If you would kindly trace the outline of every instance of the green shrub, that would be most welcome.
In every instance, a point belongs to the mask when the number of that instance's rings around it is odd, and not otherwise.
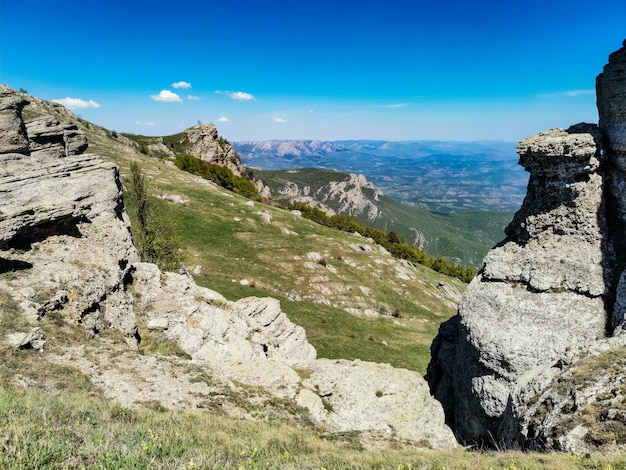
[[[203,161],[191,155],[185,154],[178,154],[175,160],[175,165],[180,169],[214,182],[223,188],[241,195],[249,199],[260,201],[262,198],[253,182],[245,178],[236,175],[227,167]]]
[[[133,228],[133,238],[138,251],[143,261],[155,263],[162,269],[166,271],[177,271],[180,267],[180,242],[175,232],[175,228],[172,222],[151,200],[148,194],[148,183],[138,164],[134,162],[131,165],[131,184],[129,190],[129,194],[138,222]]]
[[[319,224],[342,231],[353,233],[357,232],[365,237],[370,238],[390,252],[395,257],[428,267],[440,273],[451,277],[455,277],[464,282],[469,283],[477,273],[473,267],[462,267],[454,264],[448,259],[441,257],[432,258],[422,250],[414,245],[409,245],[396,233],[361,225],[355,218],[345,214],[336,214],[329,217],[324,211],[303,203],[289,204],[289,209],[301,211],[302,216]]]

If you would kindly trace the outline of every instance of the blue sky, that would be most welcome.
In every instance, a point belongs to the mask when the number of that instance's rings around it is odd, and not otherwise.
[[[318,0],[219,0],[166,2],[138,0],[0,0],[0,82],[45,99],[65,100],[83,118],[117,131],[154,135],[174,134],[198,122],[215,123],[222,135],[231,140],[303,139],[466,140],[518,140],[551,127],[565,127],[580,121],[597,122],[594,83],[610,53],[619,48],[626,37],[626,2],[622,0],[556,0],[500,1]]]

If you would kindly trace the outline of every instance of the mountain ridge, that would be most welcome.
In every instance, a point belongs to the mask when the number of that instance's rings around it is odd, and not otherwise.
[[[318,167],[363,175],[387,194],[405,203],[416,205],[438,212],[455,212],[465,210],[485,210],[514,211],[518,209],[523,198],[528,177],[517,164],[513,143],[503,142],[405,141],[401,142],[381,141],[342,141],[285,140],[281,141],[258,141],[234,142],[233,145],[247,166],[269,170],[281,170]]]

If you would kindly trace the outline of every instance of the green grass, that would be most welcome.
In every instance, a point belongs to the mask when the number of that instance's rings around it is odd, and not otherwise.
[[[430,357],[430,343],[436,334],[439,323],[454,314],[454,308],[437,296],[437,284],[447,282],[463,288],[463,284],[420,266],[414,269],[415,279],[408,281],[398,279],[394,268],[386,263],[393,259],[384,253],[355,251],[350,245],[366,243],[362,238],[324,227],[285,211],[256,202],[250,206],[247,200],[222,189],[191,182],[183,186],[174,179],[187,176],[170,166],[161,170],[147,159],[142,166],[146,175],[154,171],[152,190],[185,195],[190,201],[186,207],[154,199],[160,210],[176,223],[180,239],[184,240],[182,257],[185,265],[193,268],[200,265],[201,273],[195,276],[197,284],[213,289],[233,301],[248,296],[271,296],[279,299],[283,309],[291,320],[305,328],[309,341],[316,347],[319,357],[355,359],[383,362],[424,373]],[[388,315],[374,319],[357,317],[346,312],[345,308],[384,310]],[[306,268],[307,254],[312,251],[319,252],[327,261],[327,268],[314,263],[314,269]],[[272,224],[262,222],[258,211],[269,212]],[[323,293],[324,289],[339,285],[337,292]],[[241,279],[248,279],[249,285],[240,284]],[[391,317],[392,312],[399,312],[400,318]],[[373,259],[384,260],[381,264],[374,263]],[[285,235],[284,228],[295,234]]]
[[[443,214],[431,212],[423,208],[406,205],[383,195],[378,201],[373,201],[380,209],[380,217],[374,220],[369,220],[364,216],[357,216],[359,223],[388,231],[396,232],[409,243],[416,243],[416,230],[422,234],[426,241],[423,247],[430,256],[443,256],[463,265],[479,267],[488,250],[504,238],[504,229],[513,217],[513,213],[478,211],[468,211],[451,214]],[[294,171],[290,170],[272,171],[254,171],[256,175],[271,187],[272,193],[280,199],[278,190],[289,182],[294,182],[301,188],[308,185],[311,189],[311,195],[331,182],[344,180],[348,174],[331,170],[307,168]],[[337,205],[330,202],[325,203],[337,211]]]
[[[385,450],[365,449],[351,434],[330,436],[311,429],[303,429],[282,421],[251,421],[229,418],[220,414],[204,412],[163,411],[123,408],[93,393],[74,391],[61,394],[53,394],[6,385],[0,386],[0,422],[2,429],[0,444],[0,466],[7,469],[242,469],[432,469],[614,469],[626,469],[626,460],[620,455],[579,458],[561,454],[487,453],[471,453],[460,450],[435,452],[398,447]]]
[[[92,338],[83,330],[52,317],[43,319],[42,327],[49,345],[45,352],[0,350],[0,469],[190,469],[195,468],[378,469],[593,469],[626,469],[624,454],[578,458],[560,454],[547,454],[417,450],[404,443],[392,442],[382,451],[378,437],[365,446],[354,434],[326,434],[300,419],[294,404],[258,395],[256,421],[225,416],[209,398],[203,412],[164,411],[159,405],[130,410],[104,398],[88,377],[72,367],[52,363],[49,354],[65,354],[63,347],[80,345],[91,359],[123,340],[112,333],[101,333],[99,340]],[[419,266],[414,270],[415,280],[400,280],[385,253],[354,251],[349,245],[366,243],[357,237],[325,228],[263,204],[247,205],[245,200],[181,172],[167,162],[151,159],[111,137],[109,131],[79,120],[90,137],[90,151],[118,164],[123,178],[128,176],[130,161],[140,162],[153,182],[153,196],[160,191],[188,196],[191,202],[184,207],[154,199],[178,225],[179,233],[186,241],[182,254],[186,266],[202,268],[196,280],[234,300],[249,295],[272,295],[278,297],[289,317],[305,327],[320,356],[371,359],[423,371],[429,346],[439,323],[454,313],[454,307],[438,296],[438,282],[463,285]],[[0,334],[31,326],[7,292],[0,292]],[[387,315],[372,319],[356,317],[345,312],[359,297],[360,307],[400,312],[400,319]],[[144,343],[144,354],[180,355],[177,350],[155,336]],[[251,405],[241,394],[258,392],[232,389],[219,391],[232,404]],[[321,252],[329,266],[304,267],[308,251]],[[215,384],[209,372],[188,364],[199,381]],[[347,291],[321,294],[315,289],[335,284],[349,286]],[[166,144],[183,149],[185,140],[171,135]],[[260,209],[272,214],[272,224],[263,223],[257,213]],[[245,276],[252,284],[245,286],[237,282]],[[2,276],[20,276],[19,272],[6,272]],[[298,235],[285,235],[284,228]],[[306,378],[307,370],[297,371]]]

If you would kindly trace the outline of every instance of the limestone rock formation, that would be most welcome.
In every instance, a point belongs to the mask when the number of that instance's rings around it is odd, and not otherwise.
[[[144,400],[154,400],[167,407],[206,406],[213,388],[225,389],[236,383],[263,388],[263,393],[301,403],[314,421],[332,431],[358,431],[435,447],[453,447],[457,444],[451,432],[443,423],[444,415],[440,405],[426,393],[427,385],[417,373],[375,364],[315,360],[315,349],[308,343],[304,330],[288,320],[276,299],[245,298],[233,303],[211,290],[197,286],[188,274],[161,272],[156,265],[140,262],[131,240],[130,227],[121,196],[122,188],[117,167],[96,155],[84,153],[88,141],[71,113],[45,105],[29,114],[39,116],[25,124],[20,111],[28,102],[22,94],[0,87],[0,194],[0,291],[3,306],[9,305],[13,314],[27,316],[29,325],[0,338],[14,349],[40,349],[48,360],[78,368],[109,396],[128,406],[140,406]],[[94,357],[79,344],[57,345],[49,352],[41,329],[31,326],[44,318],[50,323],[81,325],[94,336],[108,329],[121,330],[124,343],[111,343]],[[143,335],[155,335],[157,341],[175,343],[187,359],[170,360],[138,354],[135,350]],[[210,375],[217,385],[199,384],[191,369]],[[125,364],[133,364],[133,373],[120,366],[120,356]],[[41,115],[44,109],[55,109],[54,116]],[[333,411],[324,408],[323,400],[331,400]],[[315,395],[323,383],[324,396]],[[334,378],[326,384],[325,376]]]
[[[290,202],[302,202],[321,209],[329,215],[337,213],[346,214],[355,217],[363,215],[370,221],[379,217],[380,209],[376,204],[384,194],[381,189],[369,181],[362,175],[348,174],[346,178],[340,181],[332,181],[313,187],[309,185],[299,185],[294,182],[290,181],[282,185],[278,192],[284,197],[288,198]],[[327,172],[333,172],[328,170],[320,170]],[[298,169],[292,172],[297,173]]]
[[[242,163],[231,145],[223,139],[219,139],[217,128],[212,124],[199,124],[184,131],[189,141],[189,153],[207,162],[221,165],[230,168],[235,174],[240,175],[245,171],[245,167]]]
[[[227,167],[235,174],[239,176],[244,176],[249,172],[243,163],[231,144],[225,139],[219,137],[217,129],[213,124],[199,124],[183,131],[186,136],[188,141],[186,145],[188,153],[197,157],[206,162]],[[255,179],[254,182],[257,189],[264,197],[270,197],[270,193],[269,188],[264,185],[262,181]]]
[[[145,312],[152,328],[161,330],[165,336],[175,342],[194,359],[208,361],[220,356],[242,359],[269,359],[292,365],[310,362],[315,359],[315,349],[307,342],[304,330],[290,322],[280,308],[279,302],[274,299],[245,298],[231,303],[218,293],[196,285],[191,277],[183,274],[163,273],[153,264],[138,263],[134,275],[135,287],[141,294],[138,304],[140,310]]]
[[[330,205],[329,201],[333,201],[332,207],[337,207],[336,211],[354,216],[365,214],[368,220],[373,220],[377,218],[379,214],[379,209],[372,200],[377,202],[384,193],[372,183],[367,181],[363,175],[350,174],[347,180],[339,182],[330,182],[325,191],[320,190],[317,197],[325,204]]]
[[[11,153],[27,154],[29,144],[25,126],[21,117],[21,112],[23,108],[28,102],[24,97],[13,92],[5,87],[0,87],[0,154]]]
[[[626,239],[623,235],[626,231],[626,39],[622,48],[609,56],[609,62],[596,80],[597,102],[599,113],[599,124],[605,136],[607,165],[608,169],[606,178],[607,194],[607,203],[612,209],[610,221],[613,225],[613,233],[611,241],[614,245],[616,253],[623,253],[626,248]],[[616,328],[616,334],[620,334],[626,327],[626,260],[619,256],[615,267],[617,274],[621,273],[617,286],[615,303],[612,320],[612,326]]]
[[[626,275],[619,276],[624,267],[623,251],[626,225],[626,179],[620,162],[626,151],[626,53],[624,48],[611,56],[603,74],[598,77],[598,108],[600,112],[600,125],[578,124],[566,130],[552,129],[522,141],[517,147],[521,165],[531,174],[525,201],[506,230],[506,239],[487,254],[479,273],[462,296],[457,315],[443,325],[432,346],[432,357],[427,376],[433,393],[444,405],[448,422],[462,442],[491,446],[506,446],[559,440],[558,436],[543,438],[556,427],[531,424],[545,421],[536,401],[584,355],[606,343],[606,336],[622,332],[626,307]]]
[[[84,133],[78,131],[78,127],[74,124],[61,124],[60,120],[43,117],[28,122],[26,126],[29,142],[29,148],[31,156],[42,156],[54,158],[60,158],[64,156],[69,156],[78,155],[82,153],[87,149],[88,145],[87,139]]]
[[[6,127],[8,136],[22,135],[29,141],[27,146],[20,140],[8,146],[12,139],[3,142],[6,153],[0,155],[0,246],[1,271],[20,273],[0,279],[0,288],[10,294],[26,314],[38,318],[54,311],[59,312],[95,332],[110,326],[120,329],[131,339],[135,336],[136,327],[125,286],[128,282],[132,263],[138,260],[130,235],[129,225],[122,207],[121,192],[117,167],[93,155],[80,153],[85,149],[86,137],[72,124],[63,125],[53,120],[40,120],[25,126],[21,118],[21,107],[27,103],[17,94],[5,88],[0,99],[0,109],[13,109],[12,128]]]

